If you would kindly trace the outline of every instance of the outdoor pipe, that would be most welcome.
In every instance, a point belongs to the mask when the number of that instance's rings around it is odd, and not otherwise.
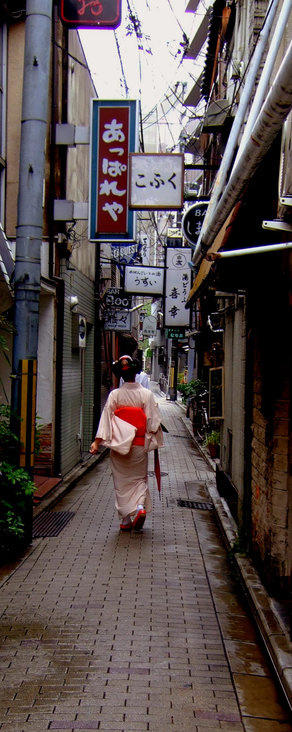
[[[283,61],[254,127],[252,133],[246,143],[240,159],[233,168],[229,181],[208,225],[208,227],[193,256],[193,266],[199,264],[216,237],[230,212],[242,193],[247,184],[267,152],[289,113],[292,105],[292,41],[283,60]]]
[[[237,163],[259,113],[268,90],[268,86],[271,75],[276,59],[281,41],[292,9],[291,0],[284,0],[277,23],[268,51],[265,63],[252,105],[240,144],[235,163]]]
[[[285,242],[287,243],[282,243],[267,245],[256,247],[252,247],[241,249],[233,250],[229,250],[221,252],[217,252],[211,253],[207,256],[215,260],[217,259],[228,258],[253,254],[258,254],[274,252],[287,250],[292,248],[292,242]]]
[[[52,0],[27,0],[26,9],[25,38],[20,155],[15,267],[15,293],[13,354],[12,407],[17,414],[19,383],[17,377],[20,359],[36,359],[38,346],[39,300],[41,269],[41,248],[43,228],[43,185],[45,162],[45,148],[47,129],[47,116],[50,67],[52,12]]]
[[[204,238],[217,205],[219,199],[225,187],[230,167],[234,156],[239,135],[253,90],[255,82],[267,43],[276,12],[278,0],[270,0],[265,20],[254,51],[247,74],[244,86],[223,156],[213,187],[212,194],[197,244],[197,249],[199,250],[201,242]],[[196,251],[193,257],[193,263],[197,256]]]

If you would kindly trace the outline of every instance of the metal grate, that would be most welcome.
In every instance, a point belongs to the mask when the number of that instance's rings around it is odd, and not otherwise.
[[[189,436],[188,435],[184,435],[172,433],[169,433],[169,436],[183,439],[189,439]]]
[[[69,511],[60,511],[56,512],[47,510],[49,511],[44,511],[33,520],[33,530],[32,534],[33,538],[36,538],[57,536],[64,528],[76,513]]]
[[[181,499],[177,499],[177,504],[179,507],[192,509],[199,510],[213,510],[213,504],[209,502],[197,501],[185,500]]]
[[[155,476],[155,472],[153,471],[148,471],[148,476]],[[166,472],[161,472],[161,477],[169,476],[168,475],[168,473]]]

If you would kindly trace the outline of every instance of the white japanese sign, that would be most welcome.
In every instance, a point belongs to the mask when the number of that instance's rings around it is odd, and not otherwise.
[[[130,207],[136,209],[178,209],[182,207],[183,201],[184,156],[181,154],[150,154],[137,153],[129,155],[130,163]]]
[[[125,331],[131,331],[131,313],[127,311],[123,310],[119,311],[120,310],[113,310],[109,309],[106,313],[105,317],[104,330]]]
[[[164,268],[155,267],[125,266],[125,291],[135,294],[154,295],[163,294],[164,278]]]
[[[192,250],[190,248],[174,247],[168,247],[166,253],[166,277],[165,300],[165,327],[176,326],[189,326],[190,312],[185,307],[191,284],[191,272],[188,263],[191,259]]]
[[[155,336],[157,328],[157,321],[155,316],[149,315],[144,318],[143,323],[143,336],[146,337],[150,337]]]

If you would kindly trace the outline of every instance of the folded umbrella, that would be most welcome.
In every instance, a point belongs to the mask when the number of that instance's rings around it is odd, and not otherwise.
[[[161,475],[159,457],[158,449],[156,448],[154,451],[154,470],[156,478],[158,491],[159,493],[159,498],[161,501]]]

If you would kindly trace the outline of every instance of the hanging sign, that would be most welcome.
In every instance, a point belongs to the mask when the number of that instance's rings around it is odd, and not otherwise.
[[[127,239],[132,241],[135,237],[135,219],[134,212],[129,210],[128,158],[129,152],[135,150],[137,142],[136,113],[137,101],[108,101],[93,99],[92,104],[91,149],[90,196],[89,238],[93,241],[105,239],[122,240]]]
[[[157,329],[157,320],[155,316],[149,315],[143,319],[143,328],[142,326],[143,333],[143,337],[151,337],[155,336]]]
[[[119,27],[121,20],[121,0],[60,0],[60,16],[62,21],[66,26],[74,28],[78,27],[91,28],[102,28],[113,29]]]
[[[131,331],[131,313],[124,310],[120,310],[110,309],[105,313],[104,330],[123,331]]]
[[[180,209],[183,204],[184,162],[184,155],[180,154],[151,154],[137,153],[130,155],[130,207],[136,209]]]
[[[109,308],[126,309],[131,308],[132,303],[132,299],[130,295],[120,288],[108,288],[105,294],[104,302]]]
[[[124,245],[119,242],[110,242],[111,246],[111,253],[112,257],[118,266],[122,269],[121,265],[130,264],[134,264],[137,260],[137,262],[141,262],[142,246],[140,242],[126,242]]]
[[[180,326],[188,326],[190,319],[190,312],[185,307],[191,284],[191,275],[188,263],[191,257],[191,248],[167,247],[166,254],[166,275],[165,298],[165,327]]]
[[[182,230],[185,237],[190,244],[196,245],[199,237],[205,216],[208,207],[208,203],[204,202],[198,202],[188,208],[184,215],[182,221]]]
[[[170,328],[166,328],[165,332],[166,338],[170,339],[174,339],[181,340],[185,338],[185,329],[181,327],[168,327]]]
[[[154,267],[132,266],[125,266],[125,291],[135,294],[154,295],[163,294],[164,276],[164,268]]]

